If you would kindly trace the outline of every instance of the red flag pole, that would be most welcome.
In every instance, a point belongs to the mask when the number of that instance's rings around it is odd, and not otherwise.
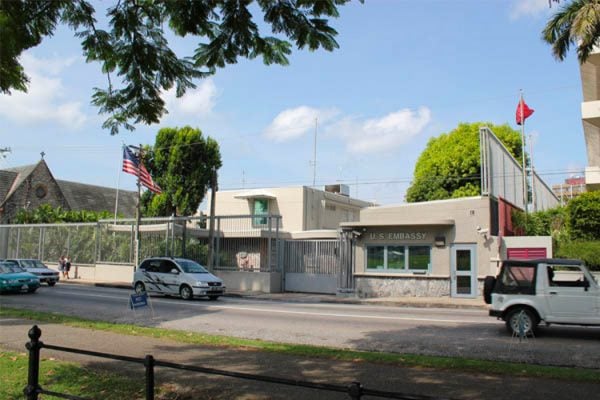
[[[520,89],[520,113],[519,117],[521,124],[522,146],[522,163],[523,185],[523,192],[524,210],[527,215],[528,209],[528,200],[527,202],[528,197],[526,167],[525,148],[526,144],[525,143],[524,126],[525,122],[524,113],[524,108],[523,91],[524,90]]]

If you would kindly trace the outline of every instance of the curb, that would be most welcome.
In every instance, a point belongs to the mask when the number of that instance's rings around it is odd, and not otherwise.
[[[465,309],[487,309],[487,305],[462,304],[438,302],[419,302],[396,300],[384,301],[386,300],[374,300],[351,298],[325,298],[314,295],[307,294],[306,297],[293,297],[285,298],[281,296],[271,297],[267,294],[255,293],[226,292],[222,297],[242,298],[246,298],[254,300],[278,302],[282,301],[293,302],[338,304],[371,305],[397,307],[432,308]],[[94,282],[74,279],[67,281],[61,280],[60,283],[67,284],[112,288],[132,290],[132,285],[127,283]]]

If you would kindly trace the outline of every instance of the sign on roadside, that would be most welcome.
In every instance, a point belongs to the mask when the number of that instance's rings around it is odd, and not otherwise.
[[[148,306],[148,296],[146,292],[139,294],[135,293],[130,295],[130,299],[129,306],[130,304],[130,309],[135,310],[135,309]]]

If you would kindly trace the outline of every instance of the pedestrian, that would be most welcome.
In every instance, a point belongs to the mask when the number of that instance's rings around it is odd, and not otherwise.
[[[69,273],[71,266],[71,260],[70,256],[67,256],[65,260],[65,266],[64,268],[66,276],[66,279],[70,279]]]
[[[58,266],[59,270],[63,277],[63,279],[66,275],[65,274],[65,262],[66,264],[65,256],[63,255],[61,255],[60,259],[59,257]]]

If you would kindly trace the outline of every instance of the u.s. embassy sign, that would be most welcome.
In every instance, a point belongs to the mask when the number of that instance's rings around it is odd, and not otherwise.
[[[426,232],[389,232],[385,233],[379,232],[373,232],[368,235],[368,239],[375,240],[426,240]]]

